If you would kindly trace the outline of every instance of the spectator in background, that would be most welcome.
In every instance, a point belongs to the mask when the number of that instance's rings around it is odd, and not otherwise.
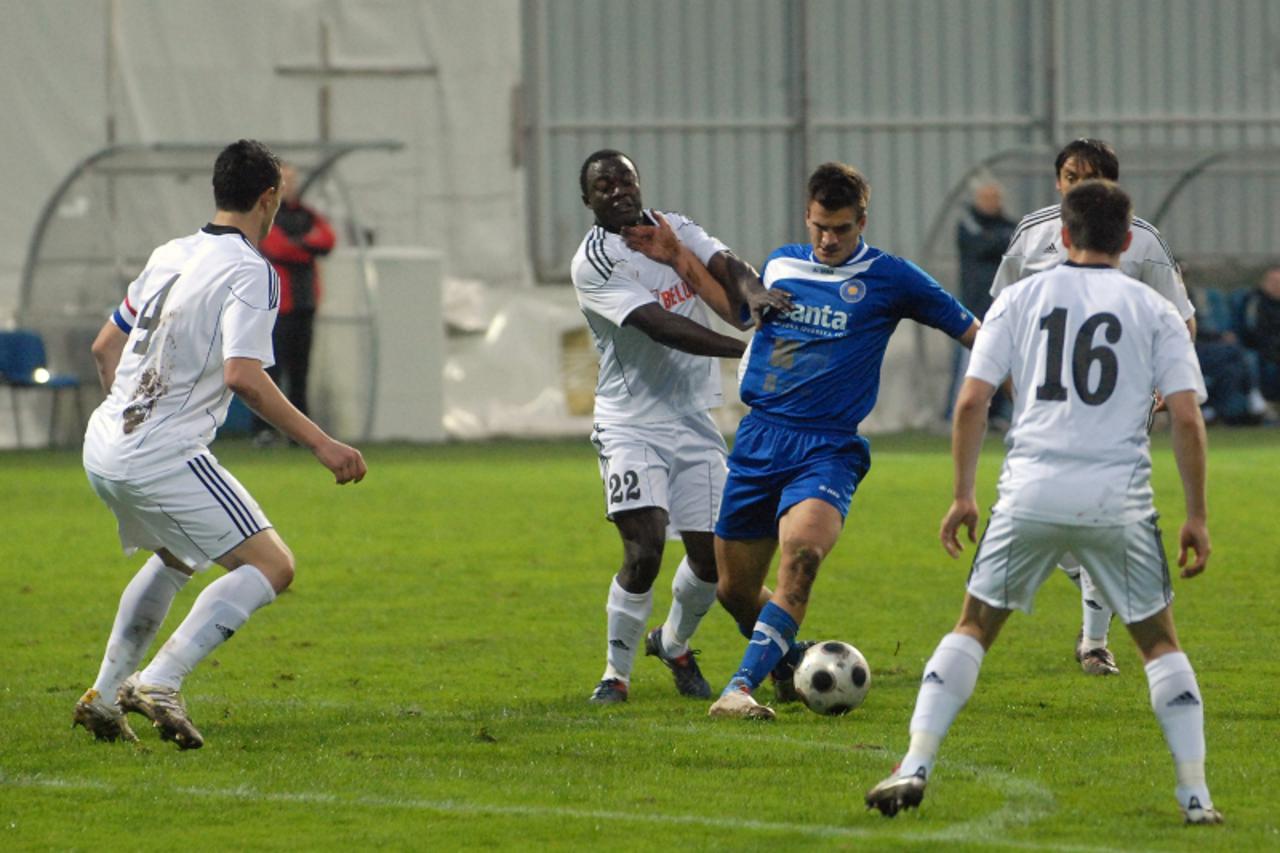
[[[334,232],[324,217],[299,200],[299,173],[290,163],[282,166],[284,198],[271,230],[261,244],[261,251],[278,271],[281,287],[279,311],[272,335],[275,364],[268,372],[295,407],[305,414],[309,413],[307,388],[314,319],[321,295],[320,276],[316,260],[329,253],[335,245]],[[254,429],[256,442],[263,445],[273,442],[276,435],[265,422],[255,416]]]
[[[981,321],[993,300],[989,289],[1017,225],[1003,211],[1003,187],[990,174],[977,176],[972,185],[973,197],[957,224],[957,241],[960,263],[960,301]],[[953,377],[948,393],[946,419],[950,420],[952,407],[967,367],[969,350],[959,345],[955,350]],[[1011,408],[1009,398],[999,389],[992,401],[990,420],[996,427],[1007,426]]]
[[[1199,317],[1195,349],[1205,381],[1208,397],[1201,409],[1206,423],[1220,423],[1230,425],[1249,425],[1263,422],[1268,413],[1265,401],[1259,391],[1259,379],[1256,361],[1240,343],[1236,334],[1229,328],[1222,328],[1212,310],[1208,310],[1204,294],[1200,288],[1189,288],[1188,293]]]
[[[1239,317],[1239,335],[1244,346],[1256,352],[1259,360],[1261,393],[1269,401],[1274,403],[1280,401],[1280,264],[1275,264],[1265,271],[1257,287],[1246,295],[1241,306]]]

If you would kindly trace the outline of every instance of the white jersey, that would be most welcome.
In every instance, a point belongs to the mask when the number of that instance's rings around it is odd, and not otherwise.
[[[705,305],[674,270],[628,248],[619,234],[612,233],[597,225],[588,232],[571,261],[571,275],[579,304],[587,320],[600,355],[598,380],[595,395],[594,419],[598,423],[641,423],[671,420],[722,404],[721,375],[717,358],[688,354],[658,343],[636,328],[624,326],[624,321],[636,308],[653,303],[707,327],[710,319]],[[676,235],[704,264],[727,247],[687,217],[677,213],[663,213]],[[645,218],[654,221],[649,211],[644,211]]]
[[[232,395],[223,378],[224,361],[233,357],[251,358],[269,366],[273,363],[272,332],[279,300],[279,280],[273,268],[237,228],[209,224],[193,235],[177,239],[157,248],[111,318],[128,336],[108,397],[93,413],[86,433],[83,458],[86,469],[110,480],[126,480],[179,464],[203,453],[226,416]]]
[[[990,292],[993,297],[998,296],[1006,287],[1033,274],[1053,268],[1067,259],[1066,249],[1061,245],[1062,222],[1060,205],[1052,205],[1025,216],[1016,229],[995,276]],[[1195,312],[1171,251],[1154,226],[1135,216],[1132,222],[1132,243],[1120,258],[1120,271],[1150,287],[1170,302],[1184,321],[1190,319]]]
[[[1065,264],[1034,276],[998,296],[978,333],[966,374],[996,386],[1010,375],[1014,386],[1014,413],[1006,439],[1007,453],[999,481],[996,510],[1016,517],[1049,522],[1101,526],[1126,525],[1149,517],[1153,511],[1147,424],[1153,387],[1165,396],[1192,389],[1203,402],[1206,390],[1192,343],[1172,306],[1146,286],[1112,268]]]

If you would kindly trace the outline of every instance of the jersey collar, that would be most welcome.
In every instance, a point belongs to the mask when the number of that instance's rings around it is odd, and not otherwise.
[[[868,252],[869,248],[862,237],[859,237],[859,242],[857,247],[848,259],[840,264],[837,268],[845,267],[853,264],[857,262]],[[809,254],[809,261],[815,264],[826,266],[826,264],[816,258],[811,244]]]
[[[222,235],[235,234],[245,238],[244,234],[238,227],[227,225],[217,225],[212,223],[208,223],[200,229],[206,233],[216,235]]]
[[[1101,263],[1089,264],[1072,262],[1074,261],[1067,260],[1062,263],[1062,265],[1072,267],[1086,269],[1116,269],[1109,264]]]

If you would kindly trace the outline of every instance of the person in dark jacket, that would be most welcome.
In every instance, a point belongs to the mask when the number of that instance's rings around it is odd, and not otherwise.
[[[957,227],[957,242],[960,264],[959,299],[980,321],[992,303],[990,287],[1017,225],[1003,210],[1003,189],[999,182],[988,176],[976,181],[973,188],[973,198],[960,218]],[[951,408],[967,365],[968,349],[956,348],[952,384],[948,391],[946,419],[950,420]],[[990,421],[997,427],[1008,426],[1011,404],[1004,391],[998,391],[992,402]]]
[[[325,218],[299,199],[299,177],[295,167],[287,163],[282,167],[284,199],[271,229],[259,248],[279,273],[281,292],[279,311],[272,337],[276,364],[267,371],[283,389],[291,403],[303,413],[308,413],[307,386],[315,315],[321,296],[321,283],[317,260],[330,252],[335,244],[334,232]],[[265,422],[255,419],[256,442],[269,445],[276,438]]]
[[[1257,353],[1260,368],[1261,392],[1268,401],[1275,402],[1280,401],[1280,264],[1275,264],[1265,271],[1258,285],[1244,297],[1238,317],[1239,335],[1243,345]]]

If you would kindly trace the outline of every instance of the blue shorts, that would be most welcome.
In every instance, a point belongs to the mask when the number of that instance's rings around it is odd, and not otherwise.
[[[855,433],[815,428],[803,423],[785,422],[751,413],[739,425],[729,463],[729,475],[725,485],[715,534],[724,540],[778,539],[778,519],[791,507],[809,498],[821,499],[835,507],[844,519],[847,515],[853,495],[870,468],[870,445],[866,439]]]

